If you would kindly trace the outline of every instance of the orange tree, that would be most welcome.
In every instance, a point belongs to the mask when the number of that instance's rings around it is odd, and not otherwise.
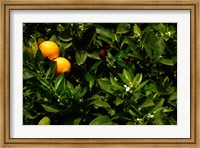
[[[177,28],[177,24],[149,23],[138,24],[134,23],[64,23],[60,24],[52,23],[44,24],[46,23],[37,24],[25,23],[23,27],[23,124],[34,125],[47,123],[54,125],[119,125],[161,125],[177,124]],[[43,50],[41,44],[45,41],[51,41],[58,45],[59,51],[59,56],[66,59],[68,64],[62,64],[62,68],[68,68],[68,72],[64,73],[55,73],[58,66],[58,61],[50,59],[41,52]]]

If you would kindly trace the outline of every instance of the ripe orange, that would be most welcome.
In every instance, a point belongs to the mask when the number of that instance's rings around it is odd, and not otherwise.
[[[57,76],[59,74],[65,73],[69,73],[71,70],[71,64],[66,58],[62,57],[59,57],[55,59],[56,60],[53,60],[57,62],[56,67],[56,72]]]
[[[53,60],[57,58],[58,56],[59,58],[60,53],[59,46],[58,48],[57,44],[51,41],[46,41],[42,42],[39,46],[39,47],[44,58],[47,57],[52,61]]]

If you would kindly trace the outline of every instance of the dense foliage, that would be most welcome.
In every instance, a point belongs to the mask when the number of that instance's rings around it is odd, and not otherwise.
[[[28,125],[36,125],[44,117],[48,117],[53,125],[105,125],[164,125],[177,124],[177,24],[147,23],[142,24],[126,23],[100,23],[96,24],[90,23],[61,23],[63,24],[45,23],[38,24],[30,23],[25,23],[23,27],[23,124]],[[54,75],[56,63],[51,61],[47,58],[43,58],[37,42],[42,39],[54,41],[58,45],[61,52],[61,56],[66,58],[71,62],[72,68],[69,74]]]

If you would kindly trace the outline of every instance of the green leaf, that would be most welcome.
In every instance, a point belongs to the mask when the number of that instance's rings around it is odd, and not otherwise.
[[[153,124],[156,125],[165,125],[165,121],[164,117],[165,119],[165,115],[162,111],[161,113],[161,110],[155,113],[154,114],[154,119]]]
[[[95,105],[99,107],[107,108],[111,108],[109,104],[106,102],[100,99],[96,100],[95,100],[90,103],[90,105]]]
[[[101,89],[102,89],[107,92],[111,94],[115,94],[114,93],[112,90],[111,85],[109,81],[109,79],[105,78],[100,78],[102,79],[98,79],[98,84],[100,85]]]
[[[165,43],[163,39],[161,38],[157,40],[154,46],[155,46],[155,48],[157,51],[157,57],[160,57],[163,53],[165,49]]]
[[[38,48],[37,42],[33,36],[31,36],[31,40],[30,38],[28,42],[29,48],[31,48],[34,58],[37,52]]]
[[[24,68],[23,69],[23,78],[24,80],[29,79],[33,77],[36,77],[38,75],[36,73]]]
[[[44,109],[48,112],[55,113],[59,112],[60,111],[56,109],[46,105],[42,104],[41,104]]]
[[[136,107],[132,105],[133,106],[131,106],[134,112],[135,113],[136,113],[141,116],[143,116],[142,112],[139,111]]]
[[[73,95],[74,95],[74,99],[78,99],[77,100],[83,97],[87,92],[87,87],[81,88],[80,83],[79,85],[75,87]]]
[[[97,62],[91,67],[91,68],[89,72],[91,72],[91,71],[96,69],[102,62],[102,60]]]
[[[142,90],[140,89],[142,88],[147,84],[149,80],[147,80],[138,85],[138,87],[136,87],[135,92]]]
[[[68,42],[70,43],[62,43],[62,45],[63,49],[67,49],[67,48],[71,47],[72,43],[73,42]]]
[[[38,77],[37,78],[43,86],[49,90],[52,90],[50,82],[44,79],[45,78]]]
[[[127,66],[125,62],[121,59],[116,59],[116,63],[121,67],[123,68],[127,68]]]
[[[56,66],[56,62],[55,61],[51,63],[50,64],[50,68],[46,71],[45,78],[49,77],[51,75],[55,72]]]
[[[163,59],[159,60],[159,62],[165,65],[173,66],[174,64],[172,60],[170,59]]]
[[[123,103],[125,101],[119,98],[116,98],[116,104],[115,102],[116,106],[117,106]]]
[[[134,118],[136,115],[130,108],[128,111]]]
[[[143,107],[149,107],[154,105],[154,104],[153,100],[146,98],[148,99],[144,99],[146,100],[139,106],[141,107],[145,108]]]
[[[40,49],[38,49],[36,54],[35,57],[35,63],[37,64],[42,61],[43,61],[43,57]]]
[[[175,92],[171,94],[169,100],[168,98],[168,103],[173,106],[176,107],[177,107],[177,92]]]
[[[134,45],[134,44],[133,40],[127,37],[125,38],[124,38],[121,44],[121,46],[122,48],[124,44],[130,45],[128,46]]]
[[[64,74],[60,74],[62,75],[57,76],[55,80],[55,84],[54,88],[57,93],[60,94],[63,90],[66,84],[65,85],[65,81]]]
[[[112,41],[110,38],[100,35],[99,37],[98,35],[98,39],[103,41],[109,44],[110,45],[112,45],[113,42]]]
[[[163,113],[168,113],[173,111],[175,110],[171,107],[166,107],[164,108],[163,109]]]
[[[136,24],[134,24],[134,33],[137,34],[141,34],[141,31],[138,25]]]
[[[154,23],[153,28],[161,33],[165,33],[166,31],[165,26],[161,23],[157,24],[155,24]]]
[[[161,98],[158,102],[154,103],[156,104],[151,111],[151,112],[155,113],[161,110],[164,102],[166,100],[163,98]]]
[[[125,87],[120,86],[115,80],[111,75],[110,80],[113,90],[122,90],[123,92],[124,88]]]
[[[89,125],[111,125],[112,123],[111,118],[110,120],[109,116],[105,116],[107,115],[103,116],[100,116],[91,121]]]
[[[151,60],[153,57],[153,55],[152,50],[153,50],[151,46],[149,44],[145,44],[143,45],[145,50]]]
[[[81,40],[82,46],[83,49],[88,47],[92,42],[92,41],[96,34],[96,27],[94,26],[89,28],[83,33],[83,35]]]
[[[72,92],[70,93],[74,93],[75,89],[74,91],[74,87],[73,84],[69,81],[67,81],[67,88]]]
[[[33,119],[37,118],[39,114],[34,116],[32,115],[31,114],[31,113],[26,111],[25,113],[24,111],[24,114],[25,118],[33,120]]]
[[[100,60],[101,59],[99,55],[95,50],[94,52],[90,53],[87,54],[88,57],[94,59]]]
[[[123,74],[118,74],[122,81],[128,85],[130,84],[130,83]]]
[[[72,36],[70,34],[70,30],[68,29],[69,30],[65,30],[58,35],[58,37],[60,40],[64,42],[68,42],[72,40]]]
[[[111,116],[115,115],[116,111],[114,109],[110,109],[109,111],[108,109],[108,114],[112,115]]]
[[[31,48],[29,47],[25,47],[27,46],[23,45],[23,61],[29,60],[27,61],[33,61],[34,59],[33,53]]]
[[[94,79],[88,72],[85,76],[86,81],[89,83],[90,90],[93,86],[94,84]]]
[[[68,97],[71,97],[71,91],[66,87],[65,86],[60,94],[61,95],[60,99]]]
[[[124,68],[123,73],[123,75],[129,83],[133,80],[132,79],[130,73],[126,70]]]
[[[139,85],[137,84],[140,84],[142,80],[142,73],[140,74],[135,74],[137,75],[133,78],[132,85],[136,87]]]
[[[101,26],[97,25],[96,26],[96,33],[108,38],[111,38],[109,31],[110,30],[107,30]]]
[[[122,24],[118,24],[117,28],[117,32],[115,33],[119,34],[123,34],[129,32],[130,24],[124,23],[120,23]]]
[[[89,100],[100,99],[105,98],[105,96],[101,96],[96,94],[91,97],[87,99]]]
[[[74,119],[74,125],[79,125],[80,122],[82,118],[78,118]]]
[[[50,41],[52,41],[56,43],[57,41],[57,37],[54,35],[53,34],[49,40]]]
[[[75,57],[76,55],[76,61],[78,65],[80,65],[84,64],[87,58],[87,52],[85,51],[81,51],[80,53],[78,52],[77,51]]]

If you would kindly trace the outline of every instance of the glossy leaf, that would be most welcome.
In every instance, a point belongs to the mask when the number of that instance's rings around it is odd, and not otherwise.
[[[133,78],[132,85],[136,86],[135,87],[139,85],[137,84],[140,84],[142,80],[142,74],[135,74],[137,75]]]
[[[70,30],[66,30],[62,32],[58,35],[58,37],[59,39],[64,42],[68,42],[72,40],[72,38],[70,34]]]
[[[98,100],[94,100],[94,101],[90,103],[90,105],[94,105],[100,107],[107,108],[111,108],[109,104],[106,102],[100,99],[96,99]]]
[[[118,34],[122,34],[126,33],[130,31],[129,28],[130,27],[129,24],[125,23],[121,23],[123,24],[118,24],[117,28],[117,32],[116,33]]]
[[[91,68],[89,72],[96,69],[97,67],[98,69],[98,66],[102,63],[102,59],[101,61],[99,61],[95,63],[94,64]]]
[[[35,57],[36,54],[38,49],[38,45],[37,42],[33,36],[32,37],[28,42],[29,46],[29,48],[30,48],[32,52],[34,57]]]
[[[60,111],[56,109],[46,105],[42,104],[42,106],[47,112],[56,113]]]
[[[130,73],[126,70],[124,68],[123,73],[123,75],[129,83],[133,80],[132,79]]]
[[[165,65],[173,66],[174,64],[172,60],[170,59],[161,59],[159,62]]]
[[[145,98],[145,100],[141,105],[140,107],[149,107],[154,105],[154,104],[153,100],[147,98],[146,100]]]
[[[123,103],[125,101],[119,98],[116,98],[116,106],[117,106]]]
[[[147,84],[149,80],[147,80],[143,82],[136,87],[135,92],[139,91]]]
[[[100,60],[101,59],[99,55],[95,50],[94,52],[90,53],[87,54],[88,57],[94,59]]]
[[[85,51],[81,51],[83,52],[78,53],[80,52],[76,52],[76,61],[78,65],[80,65],[84,64],[87,58],[87,52]]]
[[[65,85],[65,81],[64,74],[60,74],[62,75],[57,76],[55,80],[55,86],[54,87],[56,92],[59,94],[62,92],[66,84]]]
[[[111,94],[115,94],[114,93],[112,90],[111,83],[110,85],[109,79],[103,78],[99,79],[98,80],[98,84],[100,85],[101,89],[102,89],[107,92]]]
[[[141,34],[141,32],[139,26],[136,24],[134,24],[134,33],[137,34]]]
[[[92,76],[92,74],[91,76],[88,72],[85,76],[86,81],[89,83],[89,88],[91,89],[93,87],[94,83],[94,78]]]
[[[90,125],[111,125],[112,123],[111,118],[110,120],[109,116],[100,116],[96,118],[90,122]]]
[[[45,78],[49,77],[51,75],[55,72],[56,66],[56,62],[52,62],[50,65],[50,68],[46,71]]]

